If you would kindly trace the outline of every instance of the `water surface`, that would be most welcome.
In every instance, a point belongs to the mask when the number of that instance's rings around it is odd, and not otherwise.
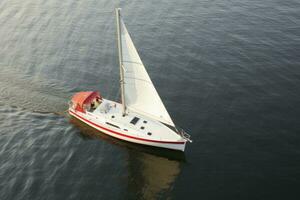
[[[2,0],[0,4],[0,180],[1,199],[184,199],[293,199],[299,198],[300,128],[299,122],[300,112],[300,2],[296,0],[279,1],[275,0],[257,1],[249,0],[235,1],[225,0],[149,1],[65,0]],[[97,132],[67,115],[67,103],[73,93],[84,90],[99,90],[106,99],[119,100],[119,84],[114,12],[115,6],[121,6],[124,20],[144,63],[174,122],[191,134],[194,142],[188,145],[185,154],[146,148],[113,139]]]

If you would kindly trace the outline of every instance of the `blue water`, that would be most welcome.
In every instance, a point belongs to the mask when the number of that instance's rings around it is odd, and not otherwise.
[[[279,1],[275,0],[200,1],[146,1],[64,0],[1,0],[0,8],[0,200],[19,199],[202,199],[298,199],[300,182],[300,55],[300,2],[296,0]],[[184,154],[142,147],[113,139],[97,132],[67,115],[67,102],[75,92],[85,90],[99,90],[106,99],[119,100],[119,77],[116,43],[114,9],[117,5],[122,7],[123,18],[144,63],[174,122],[190,134],[194,142],[188,145]]]

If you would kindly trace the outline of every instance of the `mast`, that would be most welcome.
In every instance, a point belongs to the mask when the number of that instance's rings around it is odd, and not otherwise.
[[[122,51],[121,34],[120,14],[120,8],[116,8],[115,10],[116,14],[117,32],[118,51],[119,59],[120,75],[120,79],[121,97],[121,101],[123,108],[123,112],[122,110],[123,115],[126,115],[126,107],[125,103],[124,88],[124,71],[123,64]]]

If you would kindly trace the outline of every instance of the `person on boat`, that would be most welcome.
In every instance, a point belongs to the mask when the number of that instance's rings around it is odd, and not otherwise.
[[[102,102],[103,101],[99,98],[96,98],[96,101],[94,101],[96,107],[98,107]]]
[[[94,110],[96,107],[94,102],[92,102],[91,105],[91,110]]]
[[[96,100],[100,105],[102,103],[102,99],[98,97],[97,96]]]

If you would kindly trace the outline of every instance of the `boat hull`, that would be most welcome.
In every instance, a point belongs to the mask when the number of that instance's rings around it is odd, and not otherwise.
[[[85,114],[80,112],[77,112],[71,109],[69,109],[69,114],[74,117],[88,125],[101,132],[115,138],[126,141],[130,142],[144,145],[157,147],[175,150],[184,151],[186,143],[186,141],[170,141],[152,140],[136,137],[130,135],[123,132],[113,130],[109,127],[104,124],[101,124],[94,121],[89,120]]]

